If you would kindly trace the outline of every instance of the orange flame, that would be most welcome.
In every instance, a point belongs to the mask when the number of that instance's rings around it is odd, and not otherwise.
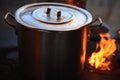
[[[102,70],[106,70],[110,71],[110,67],[109,67],[111,63],[111,61],[110,60],[113,55],[116,55],[114,53],[116,49],[117,48],[115,43],[115,39],[112,39],[109,33],[101,34],[103,33],[99,34],[101,38],[100,43],[99,41],[96,45],[96,49],[92,54],[90,58],[88,60],[89,64],[91,64],[91,66],[96,67],[94,68]],[[95,51],[98,50],[99,49],[99,51]]]

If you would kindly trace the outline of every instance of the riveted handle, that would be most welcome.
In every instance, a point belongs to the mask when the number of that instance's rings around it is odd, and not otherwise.
[[[17,34],[17,26],[18,24],[15,19],[14,15],[11,14],[13,13],[7,12],[4,18],[4,21],[11,27],[15,29],[15,33]]]
[[[97,40],[101,39],[100,38],[97,33],[101,31],[99,30],[103,27],[103,23],[101,18],[99,16],[98,18],[92,21],[88,26],[88,33],[87,31],[88,35],[88,39],[90,39],[90,38],[97,41]],[[96,22],[98,21],[100,22],[94,25],[90,25]],[[94,33],[94,34],[93,35],[93,33]],[[92,36],[91,37],[91,35],[92,35]]]
[[[90,25],[98,21],[100,22],[99,26],[102,26],[102,22],[103,23],[101,18],[99,17],[97,18],[90,23],[86,25],[89,27],[89,25]]]

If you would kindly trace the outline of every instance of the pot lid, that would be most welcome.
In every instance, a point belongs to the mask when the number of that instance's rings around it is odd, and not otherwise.
[[[18,9],[15,14],[15,19],[16,17],[17,22],[25,26],[25,27],[34,28],[39,30],[39,29],[55,31],[66,31],[78,29],[88,24],[92,21],[92,17],[90,13],[84,9],[80,8],[79,8],[75,6],[70,5],[61,3],[41,2],[43,3],[35,3],[26,5]]]

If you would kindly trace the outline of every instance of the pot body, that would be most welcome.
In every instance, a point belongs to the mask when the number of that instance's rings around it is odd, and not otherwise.
[[[18,29],[18,38],[19,52],[19,56],[20,72],[23,76],[23,79],[36,80],[76,80],[80,73],[82,73],[82,69],[84,68],[84,64],[86,49],[86,27],[83,27],[79,29],[71,31],[56,31],[38,30],[22,26],[21,25]]]
[[[15,14],[15,19],[9,12],[5,17],[5,21],[15,29],[18,36],[19,57],[19,67],[20,75],[22,75],[23,79],[24,80],[77,80],[77,76],[78,78],[82,72],[84,68],[84,66],[86,51],[87,30],[87,26],[94,22],[92,22],[92,17],[90,13],[84,9],[74,6],[66,4],[58,3],[51,3],[46,2],[42,3],[35,3],[27,5],[24,6],[18,9]],[[15,20],[15,26],[14,23],[13,23]]]

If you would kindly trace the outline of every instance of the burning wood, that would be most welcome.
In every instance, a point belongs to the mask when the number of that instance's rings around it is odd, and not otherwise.
[[[115,39],[112,39],[109,33],[100,33],[99,35],[101,38],[99,42],[97,42],[95,51],[94,51],[90,57],[89,56],[88,62],[89,64],[97,69],[106,71],[110,71],[111,59],[114,54],[115,56],[115,53],[114,53],[117,48],[116,45],[115,41],[116,43]]]

